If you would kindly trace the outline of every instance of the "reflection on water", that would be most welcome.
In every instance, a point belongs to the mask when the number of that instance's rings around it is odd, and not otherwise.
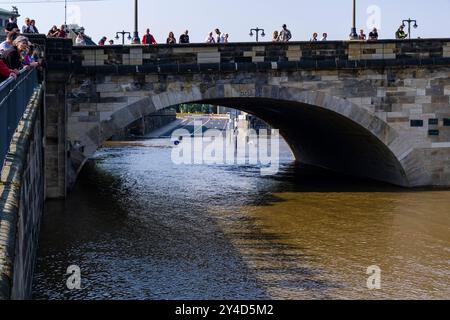
[[[309,168],[294,165],[287,147],[283,148],[281,173],[273,177],[261,177],[259,168],[216,166],[174,166],[170,160],[170,143],[165,140],[152,140],[137,144],[121,145],[101,150],[94,162],[86,167],[75,190],[67,201],[47,202],[34,292],[35,299],[328,299],[430,298],[435,299],[450,299],[450,191],[406,190],[377,183],[340,177]],[[69,265],[80,265],[82,272],[82,291],[69,291],[65,286],[66,270]],[[377,264],[382,270],[382,290],[368,291],[366,269]]]

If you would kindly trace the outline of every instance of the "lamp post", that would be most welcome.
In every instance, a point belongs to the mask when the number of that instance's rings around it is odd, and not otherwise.
[[[67,27],[67,0],[65,0],[65,15],[64,26]]]
[[[132,39],[131,34],[130,32],[123,31],[121,32],[116,32],[116,36],[115,39],[118,40],[119,40],[119,35],[122,35],[122,45],[126,44],[125,43],[125,35],[128,35],[127,39],[130,40]]]
[[[353,0],[353,19],[351,31],[350,36],[350,40],[358,40],[358,36],[356,26],[356,0]]]
[[[260,29],[259,27],[255,28],[250,29],[250,37],[253,37],[254,33],[253,32],[257,33],[256,34],[256,42],[259,42],[259,32],[263,32],[261,34],[262,37],[265,37],[265,33],[264,29]]]
[[[402,26],[405,27],[405,22],[408,23],[408,36],[410,40],[411,38],[411,24],[414,23],[413,27],[416,29],[417,28],[418,28],[417,20],[414,20],[410,18],[406,20],[403,20],[402,22]]]
[[[134,30],[133,39],[132,43],[135,44],[140,44],[139,32],[138,31],[138,0],[135,0],[135,23]]]

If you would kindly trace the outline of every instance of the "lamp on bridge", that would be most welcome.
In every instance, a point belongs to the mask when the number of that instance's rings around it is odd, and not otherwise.
[[[252,28],[250,31],[250,37],[253,37],[254,33],[253,32],[257,33],[256,34],[256,42],[259,42],[259,32],[263,32],[261,34],[262,37],[265,37],[266,33],[265,35],[265,31],[264,29],[260,29],[259,27],[255,28]]]
[[[356,27],[356,0],[353,0],[353,20],[352,27],[350,35],[350,40],[358,40],[358,35]]]
[[[125,43],[125,35],[128,35],[127,39],[130,40],[132,40],[131,33],[129,32],[123,31],[121,32],[116,32],[116,36],[115,39],[118,40],[119,40],[119,36],[121,33],[122,37],[122,45],[126,44]]]
[[[132,43],[135,44],[140,44],[140,41],[138,29],[138,0],[135,0],[135,25],[133,37]]]
[[[408,36],[410,40],[411,38],[411,24],[414,23],[413,27],[416,29],[418,28],[417,20],[413,20],[410,18],[406,20],[401,21],[403,22],[402,23],[403,28],[406,27],[405,23],[408,23]]]

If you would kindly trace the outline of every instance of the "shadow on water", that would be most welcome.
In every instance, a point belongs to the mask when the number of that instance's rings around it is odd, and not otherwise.
[[[378,201],[371,200],[374,194],[411,194],[420,190],[410,190],[372,181],[344,176],[319,169],[298,165],[288,161],[282,162],[280,174],[262,178],[258,167],[185,166],[176,167],[167,160],[171,149],[157,147],[147,148],[138,147],[105,149],[85,167],[75,189],[66,201],[47,202],[42,231],[34,291],[36,299],[204,299],[336,298],[336,291],[349,289],[349,283],[321,267],[328,264],[336,269],[334,258],[323,245],[335,245],[348,256],[366,253],[365,246],[372,233],[381,255],[392,245],[396,215],[392,214],[403,199],[389,196]],[[82,290],[70,291],[65,287],[66,270],[69,265],[80,265],[82,272]],[[357,206],[370,208],[369,214],[356,210]],[[349,250],[346,238],[351,239]],[[383,237],[376,227],[381,227]],[[367,238],[361,231],[368,232]]]
[[[225,235],[216,223],[201,206],[186,206],[186,201],[178,201],[172,197],[149,203],[140,198],[137,182],[124,175],[113,174],[91,162],[84,169],[75,189],[66,201],[47,201],[40,245],[37,273],[35,278],[34,295],[36,299],[251,299],[267,299],[272,297],[265,292],[266,287],[286,286],[320,291],[337,285],[329,281],[310,279],[316,271],[300,264],[305,259],[298,247],[291,247],[283,242],[282,235],[269,233],[257,227],[256,222],[248,217],[240,220],[240,230]],[[254,252],[245,258],[279,261],[273,266],[250,268],[230,241],[230,237],[247,241],[247,252]],[[66,268],[70,265],[80,265],[83,275],[83,291],[69,291],[65,286]],[[271,280],[271,276],[280,273],[280,265],[284,265],[282,273],[290,279],[286,284],[277,277]],[[161,209],[161,201],[167,200],[168,207]],[[255,276],[255,271],[268,277]],[[170,209],[174,212],[157,212]]]

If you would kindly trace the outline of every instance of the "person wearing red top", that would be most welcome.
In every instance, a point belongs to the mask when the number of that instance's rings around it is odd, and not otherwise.
[[[157,44],[155,39],[151,33],[150,35],[150,29],[147,29],[145,34],[142,40],[142,44],[147,45],[153,45]]]
[[[9,69],[9,68],[1,59],[0,62],[0,82],[2,82],[6,80],[10,77],[13,77],[15,80],[17,77],[17,73],[13,70]]]
[[[65,25],[61,25],[61,26],[57,35],[58,38],[67,38],[67,34],[65,30]]]

